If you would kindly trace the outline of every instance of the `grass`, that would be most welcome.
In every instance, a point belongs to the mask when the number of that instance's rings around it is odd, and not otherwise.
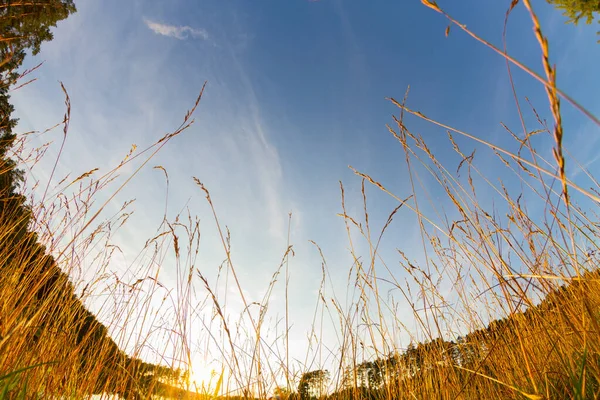
[[[556,87],[556,70],[550,65],[549,46],[529,0],[524,0],[538,39],[545,76],[541,77],[454,20],[434,2],[423,0],[424,5],[446,16],[449,21],[506,59],[509,73],[516,66],[540,81],[546,90],[553,122],[550,128],[534,108],[524,111],[512,86],[523,132],[506,131],[515,139],[515,150],[506,149],[408,108],[406,100],[389,99],[399,110],[388,129],[403,154],[411,194],[397,195],[369,174],[354,170],[361,184],[362,215],[349,215],[344,186],[340,183],[342,218],[347,230],[351,260],[346,301],[324,289],[331,279],[327,260],[317,242],[315,248],[322,258],[322,275],[307,352],[315,357],[297,368],[289,359],[289,262],[294,253],[290,240],[260,302],[252,303],[245,294],[233,260],[229,230],[222,226],[208,188],[194,177],[210,208],[225,260],[213,282],[195,266],[201,237],[198,218],[183,214],[163,222],[147,243],[128,278],[110,275],[108,266],[118,248],[110,241],[115,231],[125,223],[131,210],[127,202],[117,214],[102,218],[114,197],[163,147],[193,123],[192,116],[201,99],[200,95],[179,128],[142,150],[132,149],[114,169],[99,177],[94,170],[43,189],[41,199],[31,204],[29,233],[22,224],[28,218],[20,207],[3,207],[0,228],[0,300],[0,392],[3,398],[84,398],[91,394],[112,394],[127,398],[171,397],[206,398],[265,398],[276,392],[287,398],[327,397],[333,399],[468,399],[491,398],[538,399],[584,399],[600,397],[600,300],[599,245],[596,213],[600,187],[592,175],[585,171],[594,186],[586,190],[568,178],[564,165],[573,162],[563,148],[561,98],[582,111],[584,117],[600,125],[600,121]],[[391,266],[381,255],[382,240],[399,212],[412,212],[417,220],[425,258],[417,263],[398,249],[401,270]],[[186,371],[190,368],[192,325],[202,323],[205,347],[223,368],[210,383],[194,385]],[[459,163],[444,166],[424,138],[407,129],[409,117],[422,119],[446,131],[446,151],[455,151]],[[375,190],[393,198],[398,203],[379,232],[369,217],[368,199]],[[481,152],[494,156],[519,184],[519,192],[483,172],[478,162]],[[283,279],[287,315],[272,327],[268,321],[269,302]],[[16,153],[23,166],[34,169],[46,147],[26,154],[28,135],[23,135]],[[159,280],[161,265],[168,261],[177,267],[177,286],[170,291]],[[89,296],[103,294],[108,299],[100,308],[104,325],[83,306]],[[245,310],[234,319],[222,285],[234,287]],[[432,204],[441,204],[423,189],[433,180],[453,210],[445,212]],[[322,339],[325,317],[331,321],[339,342],[335,349],[326,348]],[[552,141],[553,160],[544,159],[532,141],[542,135]],[[94,278],[73,283],[81,268],[94,268]],[[525,127],[524,113],[536,115],[539,125],[534,131]],[[403,348],[396,339],[398,331],[410,334],[411,344]],[[117,175],[137,162],[132,172],[116,186]],[[70,105],[66,94],[66,114],[62,124],[67,138]],[[477,153],[464,151],[465,143],[477,144]],[[149,332],[147,337],[137,337],[133,326]],[[480,199],[492,192],[495,206]],[[401,310],[410,310],[411,319],[400,318]],[[37,182],[29,182],[30,190],[40,192]],[[8,205],[10,192],[1,196]],[[158,165],[167,180],[168,172]]]

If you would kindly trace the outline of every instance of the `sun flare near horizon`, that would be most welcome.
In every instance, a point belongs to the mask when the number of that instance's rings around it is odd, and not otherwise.
[[[221,400],[600,399],[600,81],[598,77],[600,0],[422,1],[166,1],[0,0],[0,399]]]
[[[203,392],[209,392],[214,389],[219,378],[219,372],[215,366],[205,362],[200,361],[198,362],[193,362],[190,371],[190,378],[189,383],[191,389]]]

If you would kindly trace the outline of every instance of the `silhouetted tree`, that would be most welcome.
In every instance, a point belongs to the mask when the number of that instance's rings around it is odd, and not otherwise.
[[[320,397],[323,393],[326,385],[329,378],[329,372],[326,370],[314,370],[316,371],[305,372],[301,377],[298,387],[298,392],[302,400],[306,400]]]
[[[358,377],[359,385],[368,389],[374,389],[379,388],[383,381],[383,377],[384,361],[379,359],[373,361],[367,361],[362,363],[357,366],[357,373]]]

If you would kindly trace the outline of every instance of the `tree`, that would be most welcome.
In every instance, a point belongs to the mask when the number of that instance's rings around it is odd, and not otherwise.
[[[8,157],[8,151],[13,145],[15,138],[13,130],[18,121],[11,117],[14,108],[9,101],[10,97],[8,93],[10,86],[15,84],[20,75],[17,70],[22,65],[27,49],[34,55],[40,52],[41,44],[45,41],[52,40],[53,35],[49,28],[55,27],[58,22],[66,18],[77,9],[72,0],[4,0],[0,6],[0,190],[8,189],[11,195],[17,190],[23,175],[16,168],[16,163]]]
[[[23,309],[34,309],[36,329],[31,338],[34,344],[44,340],[54,332],[60,332],[74,339],[71,347],[64,348],[64,362],[75,363],[80,373],[96,373],[95,387],[88,388],[91,393],[117,393],[123,398],[132,399],[140,398],[142,393],[146,394],[164,381],[179,381],[185,376],[185,372],[165,366],[150,364],[129,356],[122,351],[108,334],[108,330],[83,304],[77,296],[67,274],[61,270],[54,259],[39,242],[37,234],[31,229],[32,212],[20,190],[23,177],[11,152],[16,136],[13,131],[18,121],[12,117],[14,108],[10,101],[9,89],[18,81],[21,75],[17,70],[22,64],[27,51],[37,55],[42,43],[53,38],[50,28],[75,11],[73,0],[1,0],[0,5],[0,233],[0,277],[19,275],[19,286],[29,289],[16,292]],[[19,311],[25,319],[30,317],[26,311]],[[4,337],[4,345],[10,344]]]
[[[383,375],[384,361],[382,360],[378,359],[374,361],[366,361],[360,364],[356,367],[359,380],[359,385],[368,389],[375,389],[379,388],[383,381]]]
[[[298,387],[298,392],[302,400],[306,400],[320,397],[324,393],[325,387],[329,378],[329,372],[326,370],[314,370],[316,371],[305,372],[301,377]]]
[[[9,151],[12,147],[16,138],[13,130],[18,121],[11,116],[15,108],[10,103],[9,88],[15,84],[20,75],[16,70],[22,65],[27,49],[34,55],[39,52],[42,43],[53,38],[50,28],[56,26],[57,22],[64,19],[77,10],[72,0],[22,0],[18,1],[4,0],[0,6],[0,193],[2,197],[0,204],[0,218],[5,219],[8,215],[13,220],[14,228],[12,232],[12,237],[23,237],[31,217],[30,210],[25,204],[25,198],[17,192],[23,179],[23,173],[16,168],[17,164],[9,155]]]
[[[4,0],[0,6],[0,60],[3,70],[13,72],[21,65],[25,56],[25,51],[29,50],[34,56],[39,52],[42,43],[53,39],[53,35],[49,28],[55,27],[57,23],[76,11],[73,0]],[[15,78],[13,74],[11,81]]]
[[[570,19],[566,22],[576,24],[583,19],[588,25],[594,20],[594,13],[600,13],[600,0],[548,0],[550,4],[563,11],[563,15],[567,16]]]
[[[408,368],[409,376],[412,377],[420,371],[422,366],[422,355],[420,349],[415,344],[411,342],[406,349],[402,357],[407,361],[405,361]]]

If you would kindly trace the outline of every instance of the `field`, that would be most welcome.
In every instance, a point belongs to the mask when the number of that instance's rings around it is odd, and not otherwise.
[[[132,148],[112,169],[63,178],[54,186],[36,183],[31,175],[47,156],[45,146],[32,148],[31,133],[17,133],[18,125],[11,118],[8,89],[18,90],[36,70],[14,75],[10,51],[3,50],[2,146],[0,152],[0,398],[143,398],[319,399],[587,399],[600,398],[600,236],[597,211],[600,200],[600,186],[594,176],[563,149],[562,104],[579,109],[579,116],[598,128],[600,120],[556,87],[556,71],[550,60],[551,49],[529,0],[517,6],[527,8],[545,74],[540,75],[478,36],[430,0],[421,0],[431,13],[444,16],[453,30],[461,30],[506,61],[512,93],[522,125],[522,132],[505,131],[514,141],[511,147],[502,147],[410,108],[410,90],[402,97],[387,99],[396,109],[387,126],[409,179],[408,194],[397,195],[376,177],[352,168],[361,189],[358,198],[351,199],[340,181],[340,220],[347,232],[350,262],[346,296],[328,291],[332,261],[326,258],[319,243],[312,243],[321,256],[322,281],[315,299],[313,325],[306,328],[312,361],[299,368],[290,359],[288,293],[294,249],[288,230],[287,246],[260,302],[249,301],[239,277],[230,234],[207,187],[195,177],[193,183],[205,198],[210,214],[200,216],[215,227],[211,232],[222,246],[223,261],[215,283],[196,264],[201,241],[200,217],[183,212],[173,218],[165,218],[156,233],[150,233],[129,278],[111,275],[109,266],[121,249],[111,239],[127,222],[132,206],[126,202],[117,214],[109,213],[110,202],[143,170],[152,168],[155,155],[187,132],[203,104],[204,86],[177,128],[143,149]],[[427,257],[416,264],[399,244],[400,267],[387,264],[380,254],[380,244],[399,213],[411,212],[418,224],[419,242]],[[520,101],[510,73],[517,70],[530,74],[547,94],[549,113]],[[218,367],[201,377],[192,365],[191,337],[200,337]],[[371,226],[369,200],[374,195],[385,196],[396,205],[381,229]],[[494,158],[512,177],[511,186],[479,168],[479,159]],[[177,286],[168,289],[159,279],[160,265],[167,262],[177,266]],[[69,133],[71,102],[68,87],[63,87],[65,116],[53,130],[62,130],[64,141]],[[327,348],[322,340],[324,317],[332,321],[338,348]],[[414,121],[425,122],[441,133],[433,139],[410,131]],[[590,183],[586,188],[569,177],[566,166],[576,165]],[[285,303],[286,314],[273,321],[266,313],[273,301]],[[437,198],[423,193],[423,180],[434,181]],[[445,214],[428,214],[430,203],[446,204]],[[233,296],[245,309],[238,315],[229,314]],[[235,290],[223,295],[218,284],[225,278]],[[410,345],[401,346],[397,339],[399,333],[410,335]],[[164,167],[153,166],[169,185],[170,175]],[[439,153],[452,153],[455,162],[440,161]],[[144,337],[135,329],[160,326]],[[360,212],[350,211],[349,201],[361,204]],[[401,309],[411,314],[411,320],[399,317]],[[201,323],[205,329],[200,333],[191,328]],[[524,124],[533,118],[538,122],[535,127]],[[539,148],[551,147],[551,157]],[[148,359],[149,347],[157,357]]]

